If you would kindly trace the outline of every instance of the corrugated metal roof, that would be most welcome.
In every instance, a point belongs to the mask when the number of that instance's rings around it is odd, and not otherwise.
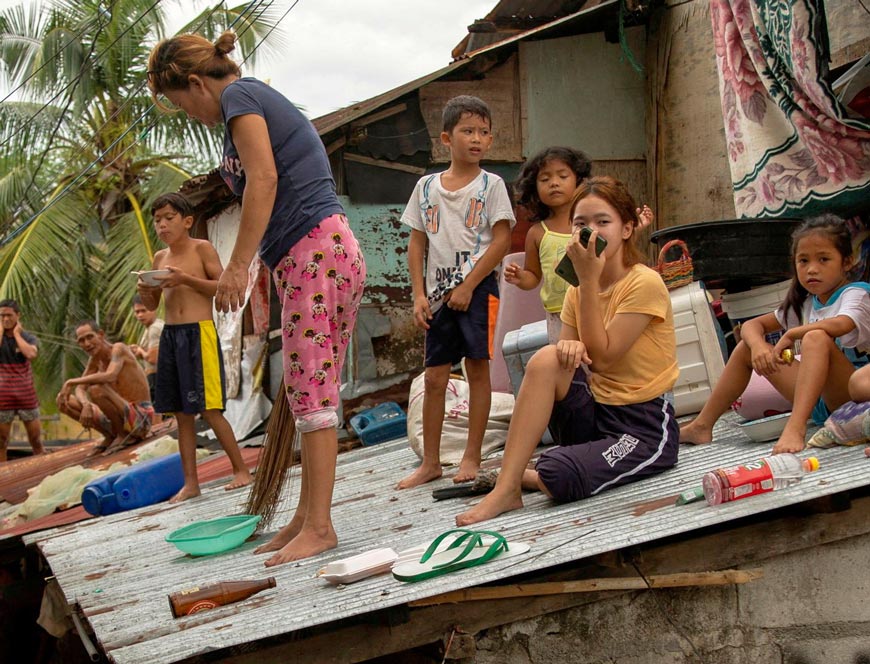
[[[469,27],[469,32],[452,51],[453,56],[458,58],[464,54],[486,46],[493,43],[492,39],[499,39],[504,38],[505,32],[490,33],[473,31],[476,25],[491,23],[494,27],[510,29],[514,19],[517,25],[522,25],[522,21],[547,20],[551,21],[590,7],[599,4],[599,0],[501,0],[484,18],[475,21],[475,25]]]
[[[482,55],[502,49],[525,39],[542,36],[550,31],[555,31],[570,26],[573,22],[587,18],[600,11],[604,11],[618,5],[618,0],[602,0],[594,5],[566,16],[540,27],[522,33],[467,54],[462,58],[443,68],[364,101],[352,105],[312,120],[315,127],[321,136],[366,115],[391,102],[429,83],[467,66]]]
[[[0,529],[0,541],[26,534],[76,523],[84,520],[94,518],[79,505],[72,508],[60,511],[4,529]],[[223,452],[206,458],[197,465],[197,474],[201,485],[219,478],[228,477],[232,474],[230,461]],[[249,468],[254,468],[257,464],[262,447],[241,447],[242,459]],[[108,466],[116,461],[127,461],[132,455],[132,449],[128,448],[106,458]],[[84,451],[88,452],[95,442],[85,445]],[[68,463],[61,466],[56,470],[75,464]],[[37,459],[42,457],[33,457]]]
[[[698,484],[704,471],[748,461],[769,453],[770,444],[752,444],[733,424],[737,416],[729,415],[717,424],[715,445],[681,447],[679,466],[662,474],[576,503],[556,506],[541,494],[527,494],[526,507],[485,523],[485,528],[498,530],[510,540],[531,543],[531,553],[414,584],[402,584],[386,574],[343,587],[332,587],[314,575],[326,562],[384,546],[400,550],[425,543],[452,526],[454,516],[477,498],[434,502],[430,490],[450,483],[449,479],[400,493],[392,487],[417,464],[404,439],[339,455],[333,514],[340,547],[317,557],[269,569],[263,567],[264,556],[251,555],[257,541],[222,555],[196,559],[184,556],[162,540],[171,530],[196,520],[237,513],[243,508],[245,493],[209,489],[201,498],[177,506],[162,505],[82,524],[62,532],[46,532],[24,538],[39,545],[69,602],[79,602],[98,639],[114,662],[170,662],[417,600],[445,592],[499,580],[752,515],[788,505],[870,484],[870,464],[859,447],[813,451],[821,461],[821,469],[789,489],[711,508],[703,502],[677,507],[664,500]],[[277,577],[277,588],[245,601],[179,620],[172,619],[165,595],[195,584],[268,575]],[[289,501],[285,499],[281,519],[286,518]],[[293,489],[298,491],[298,475],[294,473]]]

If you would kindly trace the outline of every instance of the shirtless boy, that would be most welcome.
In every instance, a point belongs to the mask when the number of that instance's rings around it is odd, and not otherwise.
[[[159,286],[151,287],[139,280],[138,291],[145,306],[153,311],[157,308],[162,293],[165,299],[165,325],[160,338],[154,407],[160,413],[174,413],[178,424],[178,434],[185,484],[170,502],[178,502],[200,495],[196,466],[196,443],[195,416],[200,413],[212,429],[232,465],[234,479],[224,488],[233,489],[250,484],[252,476],[244,463],[231,427],[223,415],[225,404],[225,382],[222,356],[213,317],[213,299],[222,268],[216,249],[207,241],[190,237],[189,231],[194,221],[190,204],[180,193],[160,195],[151,207],[156,233],[168,247],[155,254],[152,268],[169,270],[169,275],[161,279]]]
[[[75,328],[76,342],[89,355],[89,361],[81,377],[67,380],[57,396],[57,405],[60,411],[78,421],[85,427],[97,429],[105,437],[91,454],[108,454],[147,437],[150,432],[154,410],[151,403],[147,380],[144,372],[128,346],[122,342],[110,343],[106,338],[104,332],[95,321],[84,321]]]

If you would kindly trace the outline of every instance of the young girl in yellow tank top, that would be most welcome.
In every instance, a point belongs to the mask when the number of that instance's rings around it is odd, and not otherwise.
[[[535,224],[529,230],[526,237],[524,267],[512,262],[504,267],[505,281],[524,290],[533,290],[542,281],[540,295],[546,313],[549,344],[558,342],[561,329],[560,315],[564,298],[569,284],[554,272],[555,268],[564,255],[571,238],[572,227],[569,213],[575,188],[591,175],[591,164],[587,156],[581,151],[565,147],[549,147],[536,154],[523,165],[515,185],[516,202],[528,209]],[[639,212],[642,228],[652,222],[652,212],[645,206]]]

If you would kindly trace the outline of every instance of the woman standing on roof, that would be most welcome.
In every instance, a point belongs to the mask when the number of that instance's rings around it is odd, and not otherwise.
[[[228,30],[213,43],[198,35],[180,35],[156,44],[148,62],[148,84],[158,106],[168,111],[164,101],[210,127],[223,123],[225,127],[221,173],[228,186],[242,198],[241,223],[235,246],[217,286],[216,307],[224,312],[244,306],[250,264],[256,251],[272,272],[282,306],[282,346],[286,400],[278,399],[269,423],[267,450],[261,463],[249,504],[271,515],[288,465],[295,429],[302,433],[302,482],[299,503],[290,522],[256,552],[276,551],[265,563],[270,566],[311,556],[337,546],[337,537],[330,518],[337,451],[337,412],[341,367],[354,326],[365,279],[365,262],[337,197],[326,151],[314,127],[286,97],[257,79],[242,77],[238,66],[228,55],[235,49],[236,35]]]

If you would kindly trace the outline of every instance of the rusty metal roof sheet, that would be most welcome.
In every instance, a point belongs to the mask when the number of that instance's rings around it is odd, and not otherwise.
[[[619,0],[590,0],[587,7],[539,27],[521,33],[469,53],[443,68],[364,101],[346,107],[311,120],[321,137],[322,136],[416,90],[425,85],[463,68],[485,54],[500,50],[525,39],[543,36],[549,32],[563,29],[575,23],[617,6]]]
[[[69,509],[57,511],[51,514],[0,530],[0,541],[26,534],[77,523],[84,520],[94,518],[79,505]],[[200,485],[211,481],[231,475],[231,464],[225,454],[221,453],[206,458],[197,465],[197,472]],[[262,447],[241,447],[242,459],[250,469],[256,467]],[[132,448],[127,448],[101,460],[100,465],[110,465],[116,461],[128,461],[132,455]],[[96,442],[92,441],[88,444],[76,446],[83,448],[82,454],[86,455]],[[50,472],[54,472],[80,461],[69,461]],[[45,458],[53,457],[61,453],[55,453]],[[42,459],[41,455],[32,459]],[[42,471],[47,469],[41,466]]]
[[[400,583],[387,574],[337,588],[314,576],[329,561],[384,546],[400,550],[425,543],[452,526],[454,516],[477,498],[434,502],[431,497],[432,488],[449,485],[449,479],[399,493],[392,489],[418,462],[404,439],[339,455],[333,515],[340,542],[338,549],[306,560],[265,570],[262,556],[251,555],[258,541],[218,556],[198,558],[184,556],[162,540],[169,532],[189,522],[240,512],[246,492],[225,492],[217,487],[205,491],[203,497],[175,506],[163,504],[24,538],[41,549],[69,602],[79,603],[103,648],[114,662],[171,662],[224,648],[244,644],[462,588],[483,584],[734,520],[814,498],[869,485],[868,461],[859,447],[815,451],[822,468],[788,489],[711,508],[703,502],[677,507],[671,502],[679,492],[698,485],[705,470],[749,461],[770,452],[770,444],[752,444],[734,425],[737,416],[730,414],[718,422],[715,445],[681,447],[678,466],[662,474],[573,504],[555,505],[541,494],[526,494],[524,509],[508,513],[484,524],[514,541],[529,542],[531,553],[413,584]],[[192,585],[230,579],[276,576],[278,587],[249,600],[177,620],[171,617],[165,595]],[[285,519],[291,502],[285,498],[280,515]],[[298,491],[298,473],[293,474],[292,489]]]

